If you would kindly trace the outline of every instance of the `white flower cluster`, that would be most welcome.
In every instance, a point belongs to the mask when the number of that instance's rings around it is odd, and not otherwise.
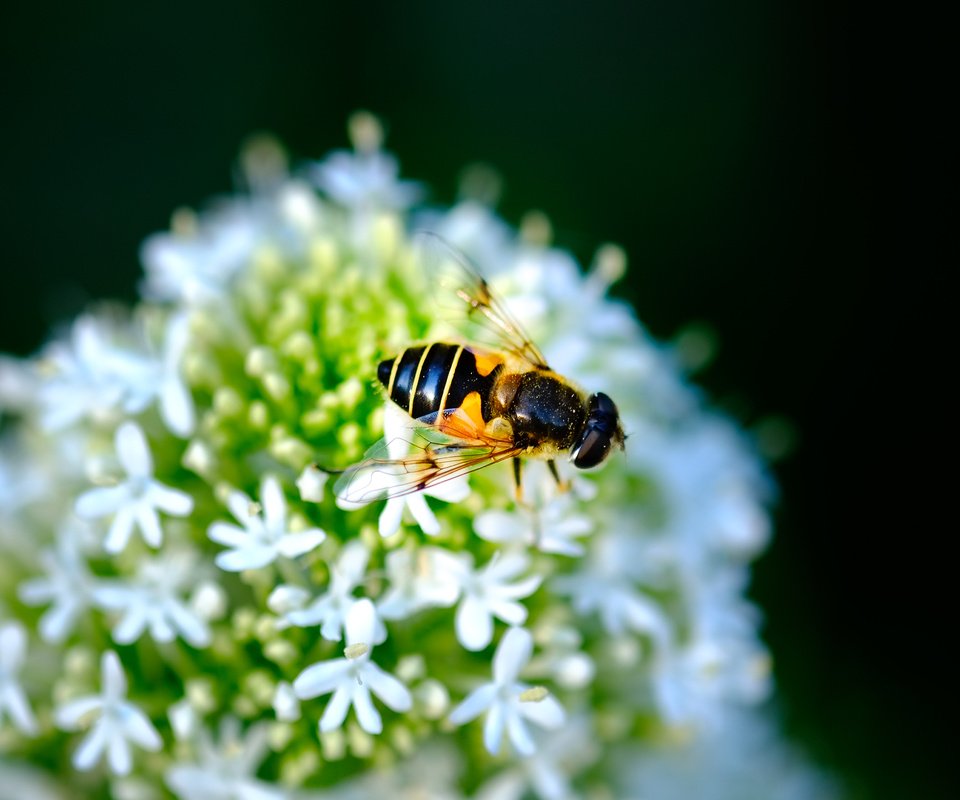
[[[249,192],[201,215],[177,211],[171,230],[145,243],[143,300],[131,314],[112,309],[87,313],[32,360],[0,360],[0,756],[0,786],[17,786],[21,796],[58,797],[57,784],[119,797],[240,798],[468,797],[707,796],[684,790],[730,779],[752,787],[779,768],[793,785],[831,792],[783,743],[765,738],[762,763],[730,772],[721,756],[742,731],[756,730],[757,704],[771,692],[769,659],[757,636],[758,613],[743,595],[750,562],[768,542],[770,487],[748,439],[731,422],[706,410],[668,348],[650,341],[628,307],[606,296],[626,267],[622,251],[606,246],[585,275],[569,254],[549,247],[546,222],[534,214],[516,235],[489,207],[468,199],[444,211],[416,209],[420,188],[399,179],[397,162],[382,150],[377,120],[360,114],[350,122],[355,147],[291,174],[277,145],[258,139],[243,156]],[[474,258],[524,321],[557,371],[616,399],[630,441],[595,475],[564,474],[565,492],[538,463],[525,468],[524,504],[515,504],[508,469],[497,466],[407,497],[364,508],[339,506],[313,462],[344,467],[407,420],[371,387],[378,360],[411,342],[449,335],[434,318],[407,231],[429,228]]]

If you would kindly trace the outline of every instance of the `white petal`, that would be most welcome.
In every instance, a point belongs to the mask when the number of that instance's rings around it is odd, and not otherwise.
[[[181,438],[186,438],[193,432],[195,424],[195,413],[193,401],[190,393],[185,384],[176,376],[169,376],[162,382],[160,397],[160,408],[161,416],[168,429],[175,435]]]
[[[375,637],[376,621],[376,611],[372,602],[367,598],[362,598],[354,603],[346,614],[345,625],[346,640],[348,645],[363,643],[372,646]]]
[[[370,734],[378,734],[382,732],[382,720],[380,714],[373,705],[370,693],[365,685],[354,685],[352,699],[354,708],[360,727]]]
[[[73,730],[77,728],[82,720],[95,711],[102,708],[103,704],[102,698],[97,696],[84,696],[65,703],[56,709],[54,717],[56,725],[60,728],[66,730]]]
[[[154,481],[150,484],[149,501],[157,508],[170,515],[182,517],[190,514],[193,508],[194,502],[192,496],[180,490],[174,489]]]
[[[207,536],[214,542],[233,548],[239,548],[245,546],[250,538],[249,533],[245,530],[238,527],[232,524],[223,522],[215,522],[209,527]]]
[[[221,553],[214,558],[217,566],[225,571],[238,572],[249,569],[258,569],[274,561],[277,554],[275,548],[268,546],[252,546]]]
[[[293,682],[294,692],[299,699],[304,700],[329,693],[346,679],[351,667],[350,661],[344,658],[320,662],[306,668]]]
[[[286,502],[279,481],[272,475],[267,475],[263,480],[260,495],[264,518],[268,529],[273,533],[281,533],[285,530]]]
[[[342,725],[349,707],[352,694],[352,687],[345,683],[338,686],[327,706],[319,723],[319,727],[322,732],[327,732],[337,729]]]
[[[441,530],[440,525],[435,515],[428,505],[422,494],[413,494],[406,498],[407,506],[423,532],[428,535],[434,536],[439,534]]]
[[[138,593],[126,585],[104,581],[94,587],[91,593],[91,597],[96,605],[106,610],[123,609],[137,597]]]
[[[74,753],[72,760],[73,766],[80,771],[90,770],[99,760],[107,743],[107,732],[105,724],[98,722],[93,727]]]
[[[3,711],[6,710],[14,724],[26,735],[34,735],[37,731],[36,721],[23,691],[17,684],[10,682],[0,684],[0,717],[2,717]]]
[[[526,757],[532,755],[536,750],[535,744],[529,731],[519,714],[513,713],[509,713],[506,719],[508,735],[517,752],[522,756]]]
[[[496,557],[492,558],[485,567],[483,571],[486,579],[490,582],[503,583],[526,570],[530,560],[524,555],[517,553],[510,553],[504,554],[498,553]]]
[[[391,459],[401,459],[410,451],[409,431],[412,424],[410,418],[395,404],[388,401],[385,405],[383,423],[384,440],[387,444],[388,453]]]
[[[490,753],[495,755],[499,752],[500,744],[502,740],[504,724],[504,708],[500,703],[495,703],[490,709],[487,715],[484,725],[484,733],[483,738],[485,746]]]
[[[133,422],[128,421],[119,427],[116,432],[115,441],[118,458],[126,471],[131,477],[150,477],[153,472],[152,459],[147,441],[140,426]]]
[[[496,701],[497,687],[493,684],[486,684],[474,690],[457,706],[451,712],[448,717],[450,723],[458,726],[468,722],[490,707]]]
[[[126,695],[127,687],[127,681],[119,658],[115,651],[105,651],[101,658],[101,670],[102,692],[105,697],[116,698],[121,698]]]
[[[122,775],[126,775],[130,772],[132,765],[131,749],[127,741],[119,731],[114,731],[110,739],[108,746],[108,762],[111,769],[115,774]]]
[[[41,618],[39,624],[39,631],[41,638],[50,643],[61,643],[72,629],[77,617],[84,606],[77,600],[62,601],[51,607]]]
[[[272,703],[277,719],[280,721],[292,722],[300,719],[301,713],[299,700],[295,694],[292,685],[282,680],[277,686]]]
[[[401,525],[403,512],[405,505],[404,498],[390,498],[386,503],[378,519],[378,529],[381,536],[387,538],[391,536],[397,532]]]
[[[287,534],[276,543],[276,549],[282,555],[293,558],[310,552],[325,540],[326,536],[325,532],[317,528],[314,528],[300,532]]]
[[[347,582],[352,586],[361,582],[364,577],[369,555],[369,550],[359,539],[353,539],[343,549],[336,565],[337,579]]]
[[[124,735],[142,748],[151,751],[158,751],[162,746],[162,740],[158,732],[143,712],[138,708],[126,703],[124,721]]]
[[[455,623],[457,638],[461,645],[468,650],[475,651],[481,650],[490,644],[493,634],[493,624],[492,619],[485,605],[473,595],[468,595],[463,598],[456,612]]]
[[[395,677],[382,670],[376,663],[370,662],[364,667],[363,676],[365,683],[370,689],[375,694],[391,709],[398,712],[408,711],[412,706],[412,697],[406,686]]]
[[[541,537],[538,543],[538,548],[541,552],[576,557],[582,556],[585,551],[584,547],[577,542],[558,537],[548,532],[546,535]]]
[[[462,501],[468,497],[471,491],[466,475],[462,477],[440,483],[433,486],[424,491],[424,494],[449,503],[457,503]]]
[[[147,608],[139,604],[139,600],[137,605],[130,605],[112,632],[113,639],[119,644],[129,644],[140,638],[147,626]]]
[[[498,510],[489,510],[477,515],[474,521],[474,530],[480,538],[492,542],[524,542],[528,540],[531,532],[530,528],[516,514]]]
[[[322,618],[321,635],[324,639],[331,641],[339,641],[343,638],[344,632],[344,622],[343,618],[344,614],[343,610],[338,610],[332,607],[328,607]],[[296,612],[296,618],[301,620],[308,618],[308,612]],[[292,613],[289,618],[297,624],[303,626],[301,622],[296,622]],[[351,601],[350,608],[354,604]]]
[[[494,681],[499,685],[503,685],[514,682],[522,669],[527,663],[532,655],[533,643],[531,634],[523,628],[513,627],[506,632],[500,642],[494,655],[493,668]]]
[[[150,633],[155,642],[172,642],[176,637],[176,632],[170,620],[158,609],[153,608],[151,611],[149,618]]]
[[[7,673],[13,672],[21,664],[26,648],[26,634],[22,626],[16,622],[9,622],[0,626],[0,666],[4,667]]]
[[[555,697],[551,694],[538,701],[519,702],[519,709],[521,714],[541,727],[549,729],[555,729],[561,726],[565,719],[565,711]]]
[[[267,606],[274,614],[283,615],[303,608],[306,603],[310,598],[310,594],[305,588],[282,584],[272,590],[267,599]]]
[[[148,505],[143,504],[137,508],[136,517],[137,523],[145,543],[154,548],[159,548],[162,543],[163,536],[158,515],[155,509]]]
[[[118,510],[111,524],[103,546],[108,553],[115,554],[120,553],[128,544],[134,525],[134,512],[128,505]]]
[[[257,517],[253,512],[255,508],[255,504],[245,493],[237,491],[232,491],[228,497],[227,503],[228,507],[235,518],[239,522],[246,528],[250,527],[250,522]]]
[[[29,579],[19,584],[17,593],[20,599],[24,604],[31,606],[43,605],[54,599],[57,595],[57,588],[50,578],[43,577]],[[2,663],[2,653],[7,648],[0,646],[0,663]]]
[[[526,607],[519,603],[513,601],[503,600],[494,600],[489,603],[489,610],[492,615],[512,626],[517,626],[521,625],[526,621],[528,614]]]
[[[126,483],[117,486],[107,487],[100,487],[88,490],[78,497],[74,507],[76,514],[85,519],[94,519],[114,513],[128,502],[130,498],[130,491]]]
[[[324,495],[324,487],[329,477],[328,473],[322,471],[316,465],[312,464],[304,468],[296,483],[301,499],[305,502],[310,502],[317,503],[322,502]]]
[[[535,575],[512,584],[502,584],[497,586],[497,591],[502,597],[517,598],[525,597],[535,592],[541,583],[541,576]]]
[[[335,617],[339,618],[337,613],[334,609],[331,602],[328,598],[319,598],[305,608],[287,611],[285,617],[290,623],[299,627],[309,627],[323,623],[325,628],[330,619]],[[336,632],[329,636],[321,631],[322,636],[332,641],[340,641],[339,624]]]
[[[178,602],[171,602],[167,608],[167,613],[185,641],[194,647],[201,649],[207,647],[211,642],[211,633],[205,622]]]

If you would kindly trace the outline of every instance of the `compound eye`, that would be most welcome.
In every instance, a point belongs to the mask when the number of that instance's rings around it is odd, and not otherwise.
[[[589,398],[589,408],[591,416],[600,417],[616,417],[618,413],[617,407],[609,396],[601,392],[593,395]]]
[[[574,466],[580,469],[588,469],[596,466],[604,460],[609,452],[611,441],[609,433],[597,429],[589,426],[583,436],[579,445],[573,452],[573,460]]]

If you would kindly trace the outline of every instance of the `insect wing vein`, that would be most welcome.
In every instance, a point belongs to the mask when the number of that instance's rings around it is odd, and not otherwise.
[[[445,318],[463,332],[467,340],[504,350],[526,360],[534,367],[547,368],[545,357],[533,342],[502,299],[494,292],[487,281],[465,256],[435,234],[423,232],[417,235],[416,244],[419,257],[428,274],[436,306]]]
[[[420,424],[391,439],[382,439],[370,448],[361,461],[347,469],[337,482],[334,489],[338,505],[346,510],[358,508],[379,500],[394,498],[424,490],[519,454],[520,450],[511,440],[486,437],[480,432],[469,433],[465,425],[457,429],[465,434],[464,438],[447,434],[430,424]],[[397,452],[397,444],[402,441],[409,449],[409,455],[398,458],[392,455]],[[461,417],[456,410],[443,415],[447,421]],[[436,422],[436,414],[417,422]]]

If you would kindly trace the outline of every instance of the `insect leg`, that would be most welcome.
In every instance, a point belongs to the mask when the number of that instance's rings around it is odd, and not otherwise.
[[[521,476],[522,463],[520,457],[515,457],[512,462],[515,486],[515,497],[517,505],[523,505],[523,500]]]
[[[549,470],[557,485],[557,488],[560,493],[564,493],[570,490],[571,486],[570,482],[562,479],[557,468],[555,460],[548,460],[547,463]]]

